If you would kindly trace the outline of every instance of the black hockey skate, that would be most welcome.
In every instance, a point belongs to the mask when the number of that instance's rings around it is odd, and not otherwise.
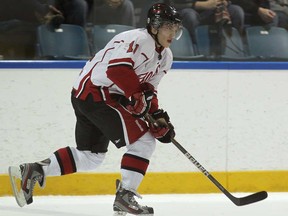
[[[133,192],[122,188],[120,180],[116,179],[116,186],[117,190],[116,193],[116,197],[113,205],[114,215],[115,216],[125,216],[128,212],[128,214],[137,215],[141,215],[152,216],[154,215],[154,211],[152,207],[142,206],[138,204],[134,197],[134,196],[138,196]]]
[[[9,174],[12,187],[15,198],[19,206],[22,207],[27,204],[31,204],[33,201],[33,193],[34,187],[37,181],[39,183],[40,187],[44,188],[44,172],[41,165],[37,163],[24,163],[26,164],[22,164],[18,167],[9,167]],[[18,189],[17,182],[16,184],[17,179],[21,179],[21,187],[22,188]]]

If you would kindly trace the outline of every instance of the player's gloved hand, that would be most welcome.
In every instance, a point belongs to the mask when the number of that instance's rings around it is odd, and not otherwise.
[[[142,91],[134,93],[131,97],[131,101],[130,102],[127,106],[126,108],[131,112],[134,117],[140,118],[144,117],[146,113],[148,113],[149,110],[151,106],[151,101],[153,97],[154,88],[153,85],[152,85],[148,83],[142,83],[141,86]]]
[[[157,126],[155,124],[151,123],[149,123],[150,132],[151,132],[156,139],[163,143],[169,143],[171,142],[171,138],[174,138],[175,136],[174,126],[171,124],[170,119],[167,113],[168,112],[165,112],[161,109],[156,110],[151,116],[155,119]]]

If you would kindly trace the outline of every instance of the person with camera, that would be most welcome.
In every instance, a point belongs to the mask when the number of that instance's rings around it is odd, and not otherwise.
[[[195,29],[200,25],[229,25],[234,27],[240,32],[242,32],[244,25],[244,14],[243,10],[240,6],[232,4],[227,0],[181,0],[177,1],[169,0],[165,2],[173,4],[179,11],[183,18],[183,26],[188,29],[193,43],[196,43]]]

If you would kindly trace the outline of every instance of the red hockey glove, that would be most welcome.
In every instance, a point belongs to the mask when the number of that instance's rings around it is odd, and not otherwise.
[[[134,116],[138,118],[140,118],[144,117],[146,113],[148,113],[149,110],[151,106],[151,101],[153,97],[154,88],[151,84],[147,83],[142,83],[144,84],[141,84],[142,91],[134,93],[131,97],[131,101],[130,102],[127,106],[127,108],[132,114]]]
[[[156,139],[163,143],[169,143],[171,142],[171,138],[174,138],[175,136],[174,126],[171,124],[170,119],[167,113],[168,112],[165,112],[161,109],[160,109],[156,111],[151,115],[155,120],[157,124],[157,126],[151,123],[149,123],[150,127],[150,131]]]

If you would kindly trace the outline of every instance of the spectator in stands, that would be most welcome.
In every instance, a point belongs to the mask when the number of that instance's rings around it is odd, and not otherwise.
[[[200,25],[212,25],[217,24],[222,26],[227,24],[236,28],[241,32],[242,32],[244,25],[244,13],[241,7],[232,4],[227,0],[175,0],[173,1],[169,0],[165,2],[174,5],[178,9],[181,14],[183,18],[183,26],[187,28],[190,33],[193,42],[196,43],[195,33],[195,29]]]
[[[288,31],[288,0],[269,0],[270,5],[270,9],[276,13],[278,17],[278,26],[284,28],[286,28]]]
[[[93,18],[91,20],[93,24],[119,24],[124,25],[135,26],[134,7],[133,3],[129,0],[94,0],[94,4],[92,14]]]
[[[14,20],[18,20],[37,24],[45,22],[46,23],[51,21],[55,16],[56,15],[62,15],[62,13],[52,5],[47,4],[42,1],[38,0],[27,0],[23,1],[15,0],[1,0],[0,3],[0,22],[5,21]]]
[[[66,24],[70,24],[79,25],[83,27],[85,27],[87,23],[87,20],[92,10],[93,6],[93,0],[55,0],[55,6],[63,13],[65,20],[64,18],[64,23]]]
[[[35,54],[35,34],[37,26],[43,23],[57,25],[64,19],[60,11],[56,9],[53,5],[48,4],[48,0],[21,0],[0,0],[0,54],[4,56],[4,59],[29,59],[34,58]]]
[[[245,24],[250,25],[260,25],[277,26],[278,22],[278,18],[275,12],[270,9],[270,7],[269,0],[231,0],[232,3],[238,5],[242,7],[245,13]]]

